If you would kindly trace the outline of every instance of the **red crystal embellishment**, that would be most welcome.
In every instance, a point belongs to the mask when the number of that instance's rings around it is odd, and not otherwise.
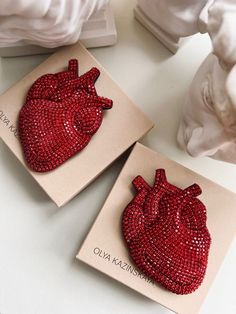
[[[53,74],[47,74],[42,76],[35,81],[29,90],[26,99],[26,101],[19,114],[19,131],[20,139],[27,164],[33,170],[39,172],[45,172],[56,168],[85,147],[99,128],[103,119],[103,110],[112,108],[112,100],[104,97],[98,96],[95,87],[95,83],[100,73],[97,68],[93,68],[81,76],[78,76],[78,62],[75,58],[69,61],[68,70]]]
[[[137,194],[124,210],[122,220],[122,231],[132,259],[138,268],[147,276],[160,284],[169,290],[177,294],[189,294],[196,290],[201,284],[204,278],[207,266],[209,249],[210,249],[211,239],[206,223],[207,218],[205,205],[196,197],[202,193],[200,188],[196,183],[183,190],[167,182],[164,169],[158,169],[156,173],[154,186],[150,187],[142,177],[138,176],[133,180],[133,184],[137,191]]]

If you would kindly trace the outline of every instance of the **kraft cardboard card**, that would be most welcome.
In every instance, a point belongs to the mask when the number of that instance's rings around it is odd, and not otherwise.
[[[78,259],[82,261],[131,288],[177,313],[184,314],[194,314],[198,313],[203,302],[223,261],[236,232],[236,195],[231,192],[154,151],[138,143],[134,147],[129,157],[96,220],[85,240],[77,256]],[[129,254],[121,232],[121,219],[122,213],[127,204],[132,200],[135,192],[131,182],[137,175],[141,175],[149,184],[153,185],[155,172],[156,168],[164,168],[169,182],[181,188],[185,188],[194,183],[199,184],[203,191],[199,198],[206,206],[207,210],[207,225],[211,235],[212,241],[206,274],[203,282],[199,289],[191,294],[185,295],[178,295],[166,290],[159,285],[143,275],[135,266],[129,256]]]
[[[0,96],[0,134],[2,139],[25,167],[40,185],[58,206],[63,205],[83,189],[117,158],[147,132],[152,128],[153,124],[143,112],[137,107],[131,101],[118,86],[104,69],[84,47],[79,44],[61,49],[54,54],[6,92]],[[104,118],[101,126],[88,145],[80,152],[68,160],[58,168],[52,171],[44,173],[37,173],[30,170],[25,163],[17,128],[19,112],[24,103],[27,92],[29,88],[35,80],[45,73],[54,73],[67,69],[68,60],[76,57],[79,61],[79,71],[80,75],[93,67],[97,67],[101,72],[100,76],[95,84],[98,94],[113,99],[113,108],[104,112]]]

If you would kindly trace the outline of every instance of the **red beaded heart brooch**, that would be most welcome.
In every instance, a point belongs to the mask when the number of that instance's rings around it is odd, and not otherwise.
[[[102,123],[103,115],[103,109],[110,109],[112,106],[112,100],[98,96],[94,85],[100,73],[98,69],[94,68],[82,75],[78,77],[78,61],[74,59],[69,61],[68,70],[54,74],[47,74],[42,76],[35,81],[29,90],[26,99],[26,101],[19,114],[19,133],[26,161],[31,169],[38,172],[45,172],[54,169],[63,163],[68,159],[80,151],[87,145]]]
[[[204,278],[207,266],[209,249],[210,249],[211,239],[209,232],[206,225],[206,209],[204,204],[196,197],[202,193],[200,188],[196,183],[183,190],[167,182],[164,169],[158,169],[156,172],[154,187],[150,187],[142,177],[138,176],[133,180],[133,184],[137,191],[137,194],[124,210],[122,220],[122,227],[124,238],[128,246],[131,258],[140,270],[146,275],[162,285],[169,290],[177,294],[188,294],[196,290],[201,284]]]

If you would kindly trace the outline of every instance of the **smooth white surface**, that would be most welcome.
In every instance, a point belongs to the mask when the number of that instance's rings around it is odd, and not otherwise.
[[[83,192],[60,210],[54,205],[1,141],[0,149],[0,314],[75,314],[82,313],[91,314],[95,313],[104,314],[167,314],[171,312],[89,267],[75,260],[75,256],[83,240],[90,228],[126,159],[125,155],[112,166]],[[176,136],[183,103],[192,79],[199,65],[211,49],[209,38],[199,35],[195,36],[174,56],[132,17],[135,1],[113,0],[112,4],[115,14],[118,33],[118,44],[113,47],[94,49],[90,51],[100,61],[124,90],[156,123],[156,127],[143,139],[142,143],[158,151],[235,192],[236,166],[207,158],[193,159],[179,149],[176,143]],[[201,314],[236,314],[235,290],[236,268],[236,243],[234,243],[202,308]],[[8,59],[1,59],[0,73],[1,93],[47,57],[45,56],[33,56]]]

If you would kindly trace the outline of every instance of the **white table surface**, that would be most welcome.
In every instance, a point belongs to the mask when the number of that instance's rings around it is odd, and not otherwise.
[[[58,209],[35,182],[1,141],[0,148],[0,304],[0,314],[76,314],[80,313],[127,314],[172,313],[166,309],[91,268],[75,260],[75,256],[100,209],[124,163],[127,156],[120,158],[93,183],[63,208]],[[92,53],[137,105],[145,111],[156,123],[156,126],[141,142],[229,189],[235,192],[236,166],[207,158],[192,158],[178,148],[176,141],[176,133],[181,115],[181,110],[189,86],[196,70],[211,48],[209,37],[197,35],[191,38],[183,48],[174,56],[133,18],[133,9],[135,1],[113,0],[112,4],[115,14],[118,33],[118,43],[114,47],[91,49]],[[201,310],[201,314],[236,314],[235,288],[236,270],[236,243],[234,242]],[[1,93],[44,60],[47,56],[33,56],[1,59],[0,68],[0,89]]]

